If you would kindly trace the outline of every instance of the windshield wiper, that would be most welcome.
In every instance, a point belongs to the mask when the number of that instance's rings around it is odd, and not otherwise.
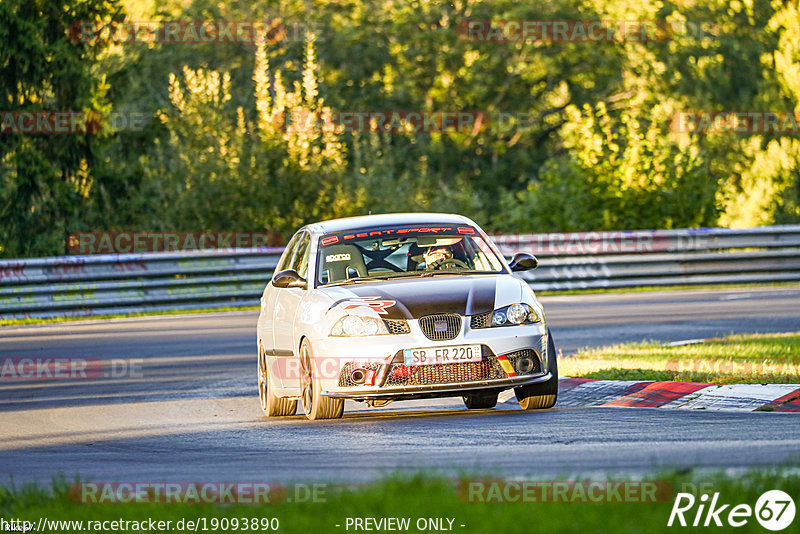
[[[482,273],[482,271],[472,270],[432,270],[430,271],[422,271],[420,276],[425,277],[429,277],[437,275],[458,275],[471,274]]]
[[[371,276],[363,277],[359,276],[336,282],[329,283],[324,285],[326,287],[341,285],[346,285],[346,284],[362,282],[381,280],[386,280],[390,278],[385,276]]]

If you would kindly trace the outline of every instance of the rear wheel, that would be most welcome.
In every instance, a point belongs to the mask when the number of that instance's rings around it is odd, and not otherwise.
[[[314,364],[314,358],[310,342],[305,338],[300,345],[300,365],[301,371],[300,386],[305,416],[310,420],[342,418],[344,409],[344,399],[335,399],[322,395]]]
[[[558,379],[556,351],[553,339],[548,330],[548,343],[547,347],[548,361],[548,370],[552,376],[548,381],[515,388],[515,394],[521,407],[525,410],[545,409],[550,408],[555,405],[557,399],[558,387]]]
[[[267,368],[266,356],[261,348],[259,348],[258,369],[258,382],[260,405],[266,416],[286,416],[295,414],[297,407],[297,401],[279,397],[274,394]]]
[[[487,409],[492,408],[497,404],[498,398],[498,394],[495,390],[490,392],[480,392],[470,393],[463,396],[463,400],[467,409]]]

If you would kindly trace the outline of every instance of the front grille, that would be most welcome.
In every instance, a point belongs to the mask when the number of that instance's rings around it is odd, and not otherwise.
[[[492,313],[490,312],[477,315],[473,315],[470,320],[470,329],[476,329],[486,328],[491,325],[491,321]]]
[[[440,341],[451,340],[457,337],[461,329],[461,316],[454,314],[439,314],[426,316],[419,319],[420,328],[427,338],[433,341]]]
[[[376,374],[377,374],[381,366],[381,364],[377,362],[347,362],[342,368],[340,372],[338,384],[339,387],[349,387],[364,386],[364,384],[358,384],[352,380],[351,375],[355,369],[362,369],[366,370],[370,369],[375,370]]]
[[[490,357],[478,362],[468,362],[449,364],[440,364],[417,366],[407,366],[401,363],[393,363],[388,371],[385,386],[405,386],[439,384],[476,381],[507,378],[495,357]]]
[[[410,328],[406,320],[398,319],[382,319],[387,328],[390,334],[405,334],[410,333]]]
[[[533,375],[541,373],[541,362],[536,352],[532,349],[524,349],[507,354],[505,355],[513,367],[517,375]]]
[[[382,364],[378,362],[354,361],[346,362],[341,369],[338,382],[338,387],[349,387],[364,386],[353,381],[351,375],[355,369],[372,370],[376,372],[376,386],[386,387],[442,384],[479,381],[509,378],[490,349],[485,344],[482,348],[483,359],[479,362],[469,362],[415,366],[408,366],[404,364],[403,351],[398,351],[391,364]],[[512,352],[505,355],[518,376],[542,374],[541,360],[536,350],[528,348]]]

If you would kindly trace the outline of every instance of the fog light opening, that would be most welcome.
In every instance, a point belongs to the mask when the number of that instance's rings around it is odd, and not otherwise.
[[[359,368],[352,371],[350,377],[353,382],[357,384],[363,384],[365,380],[366,374],[364,369]]]
[[[528,374],[534,369],[535,365],[534,361],[528,357],[522,357],[517,360],[516,364],[517,374]]]

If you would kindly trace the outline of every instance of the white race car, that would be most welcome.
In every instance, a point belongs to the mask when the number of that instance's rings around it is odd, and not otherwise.
[[[257,328],[259,396],[262,408],[267,416],[294,415],[299,399],[309,420],[342,417],[345,399],[364,401],[371,406],[381,406],[394,400],[462,396],[468,409],[495,407],[499,392],[512,387],[523,410],[550,408],[556,403],[558,383],[555,347],[546,326],[544,311],[529,286],[512,272],[536,268],[536,257],[518,252],[508,265],[484,232],[470,219],[456,215],[418,213],[377,215],[333,220],[304,226],[293,236],[283,252],[270,283],[263,292]]]

